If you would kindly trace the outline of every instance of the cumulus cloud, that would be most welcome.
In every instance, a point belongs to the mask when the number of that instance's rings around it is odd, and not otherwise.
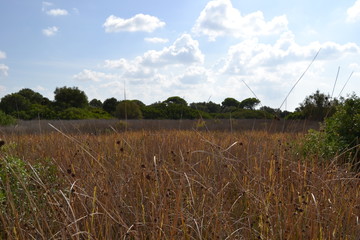
[[[0,59],[5,59],[6,57],[6,53],[1,51],[0,52]]]
[[[108,17],[103,25],[103,28],[104,26],[106,32],[122,32],[120,31],[135,32],[139,31],[148,32],[152,32],[158,28],[164,27],[165,26],[165,22],[163,22],[157,18],[157,17],[144,14],[138,14],[133,17],[128,19],[125,19],[112,15]]]
[[[73,76],[74,79],[84,81],[88,81],[99,82],[103,80],[112,80],[118,78],[118,76],[113,74],[109,74],[101,72],[91,71],[93,70],[84,69],[83,71]]]
[[[154,43],[166,43],[170,40],[167,39],[154,37],[155,38],[145,38],[146,43],[147,42]]]
[[[151,50],[144,53],[143,56],[140,56],[131,61],[125,59],[113,60],[105,60],[105,67],[110,68],[117,68],[124,69],[128,71],[133,72],[144,71],[144,68],[156,67],[161,68],[170,65],[189,65],[197,63],[204,63],[204,56],[199,48],[199,43],[195,40],[188,34],[182,34],[170,47],[165,47],[159,51]],[[145,72],[149,73],[150,71],[146,70]]]
[[[348,7],[347,14],[347,22],[351,23],[356,22],[360,20],[360,0],[357,0],[354,4],[354,5],[349,8]]]
[[[248,39],[239,43],[239,44],[230,47],[222,71],[231,74],[248,74],[253,71],[259,72],[258,67],[275,67],[282,64],[286,64],[304,61],[310,61],[321,47],[321,51],[318,57],[318,60],[335,60],[344,57],[349,54],[360,54],[360,47],[354,43],[339,44],[332,42],[318,43],[320,42],[313,42],[307,45],[302,46],[297,44],[292,33],[288,32],[282,35],[274,44],[269,44],[259,43],[257,39]]]
[[[6,76],[8,76],[9,67],[4,64],[0,64],[0,74]]]
[[[191,85],[208,82],[209,80],[209,70],[201,66],[191,66],[184,71],[186,72],[182,74],[178,77],[178,81],[183,84],[190,85]]]
[[[217,37],[224,36],[232,36],[238,38],[248,38],[250,37],[267,35],[278,34],[286,30],[288,23],[286,16],[278,16],[269,21],[265,21],[263,13],[259,11],[243,16],[241,14],[239,10],[233,7],[230,0],[211,0],[206,6],[198,18],[192,30],[194,33],[208,36],[210,41],[215,41]]]
[[[46,14],[52,16],[64,16],[68,15],[68,11],[64,9],[53,9],[46,11]]]
[[[160,51],[156,51],[152,50],[145,53],[142,58],[142,64],[149,66],[160,66],[178,64],[183,64],[204,63],[204,56],[199,48],[199,44],[197,40],[195,40],[188,34],[184,34],[178,38],[170,47],[165,47]]]
[[[45,29],[42,30],[42,33],[46,36],[50,37],[56,35],[59,29],[57,28],[59,27],[54,26],[53,27],[49,27]]]

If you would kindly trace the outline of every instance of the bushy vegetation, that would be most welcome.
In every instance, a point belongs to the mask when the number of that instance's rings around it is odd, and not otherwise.
[[[322,159],[333,159],[334,157],[338,157],[342,160],[351,164],[355,168],[360,169],[360,155],[359,151],[360,147],[359,145],[360,133],[360,100],[357,96],[353,95],[337,106],[336,111],[331,118],[326,119],[322,126],[320,131],[311,130],[307,136],[306,142],[304,148],[305,153],[317,153]]]
[[[139,100],[126,100],[120,101],[113,97],[108,98],[102,102],[97,99],[88,100],[85,92],[75,87],[61,87],[54,90],[54,101],[51,101],[39,93],[27,88],[23,89],[18,92],[6,95],[0,100],[0,110],[9,115],[15,118],[24,120],[39,119],[92,119],[107,119],[111,118],[128,119],[191,119],[230,118],[246,119],[257,118],[273,118],[275,111],[280,117],[282,112],[268,107],[258,110],[255,109],[260,102],[257,98],[249,98],[239,101],[233,98],[227,98],[220,104],[212,102],[187,103],[183,98],[176,96],[169,97],[168,99],[148,105],[146,105]]]
[[[16,119],[11,116],[6,114],[0,110],[0,126],[2,126],[11,125],[16,123]]]

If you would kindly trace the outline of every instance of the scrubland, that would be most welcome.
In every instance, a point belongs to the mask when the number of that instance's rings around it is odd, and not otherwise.
[[[6,143],[1,149],[1,200],[0,239],[360,239],[360,176],[345,165],[339,165],[336,159],[325,161],[315,155],[305,156],[301,150],[304,132],[234,131],[160,130],[118,131],[114,130],[102,134],[53,132],[32,134],[5,134]]]

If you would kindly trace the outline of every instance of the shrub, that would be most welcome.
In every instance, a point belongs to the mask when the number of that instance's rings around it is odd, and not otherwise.
[[[322,126],[320,131],[311,131],[307,134],[304,147],[305,153],[315,153],[324,158],[332,158],[336,156],[340,156],[346,162],[350,163],[359,170],[360,168],[359,140],[360,134],[360,99],[354,95],[344,101],[345,102],[337,107],[337,110],[333,116],[325,120],[325,122]]]
[[[15,124],[16,122],[15,118],[11,117],[13,116],[8,115],[1,111],[0,112],[0,125],[3,126]]]

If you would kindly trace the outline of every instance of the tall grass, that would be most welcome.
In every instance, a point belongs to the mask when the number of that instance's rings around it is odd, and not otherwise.
[[[316,155],[305,158],[297,152],[297,147],[303,136],[301,133],[269,133],[265,131],[229,132],[208,132],[161,130],[157,131],[138,131],[95,135],[91,134],[69,134],[58,133],[18,135],[7,135],[7,142],[14,143],[13,148],[2,150],[1,161],[5,161],[9,155],[24,162],[31,185],[26,184],[15,171],[7,175],[17,178],[24,193],[21,198],[28,205],[16,204],[10,193],[4,202],[10,207],[2,212],[0,220],[0,236],[5,239],[196,239],[358,239],[360,232],[360,178],[346,168],[330,163],[317,161]],[[40,174],[35,165],[42,159],[50,159],[45,163],[57,168],[49,174]],[[45,177],[52,174],[58,176],[55,184]],[[1,186],[9,191],[9,180]]]

